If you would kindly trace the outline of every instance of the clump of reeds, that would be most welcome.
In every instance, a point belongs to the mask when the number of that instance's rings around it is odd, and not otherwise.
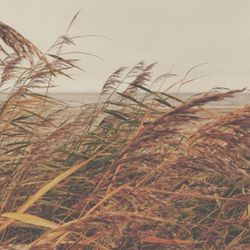
[[[250,155],[250,105],[224,115],[215,115],[203,105],[213,101],[220,101],[244,90],[205,93],[184,101],[166,91],[156,91],[154,85],[174,75],[169,73],[154,80],[150,75],[155,64],[147,65],[141,61],[131,69],[121,68],[114,72],[105,83],[97,103],[81,107],[81,113],[70,119],[64,115],[68,105],[48,97],[48,89],[54,85],[54,80],[57,75],[71,76],[66,71],[76,67],[74,59],[64,58],[63,46],[73,44],[72,38],[66,34],[59,38],[48,53],[44,54],[30,42],[9,26],[0,22],[0,36],[5,44],[0,47],[2,76],[0,85],[9,94],[1,101],[0,120],[0,189],[0,244],[6,249],[18,244],[33,249],[248,249],[250,245],[250,197],[249,193],[250,177],[249,159]],[[190,80],[185,78],[171,85],[182,84]],[[43,94],[37,92],[37,88],[44,90]]]

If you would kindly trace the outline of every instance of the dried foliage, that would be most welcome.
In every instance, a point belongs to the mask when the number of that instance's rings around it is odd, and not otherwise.
[[[47,96],[48,88],[54,85],[54,78],[60,74],[70,78],[69,69],[77,68],[75,59],[63,58],[63,46],[74,44],[74,40],[66,34],[58,39],[47,54],[40,52],[33,44],[7,25],[0,23],[0,37],[5,45],[1,46],[1,91],[7,88],[7,95],[1,100],[0,119],[0,242],[2,249],[15,249],[19,243],[22,249],[230,249],[250,249],[250,191],[250,105],[224,115],[215,115],[204,106],[211,101],[220,101],[245,90],[209,92],[184,101],[166,91],[155,90],[154,84],[173,75],[169,73],[153,80],[151,75],[154,64],[146,65],[142,61],[129,70],[123,67],[114,72],[105,83],[98,103],[81,107],[80,111],[71,118],[69,106]],[[43,94],[37,92],[37,88],[44,90]],[[179,85],[191,80],[183,79]]]

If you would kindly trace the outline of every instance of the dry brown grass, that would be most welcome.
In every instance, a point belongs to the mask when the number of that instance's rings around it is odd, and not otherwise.
[[[72,44],[73,40],[66,34],[59,38],[48,53],[43,54],[35,46],[9,26],[0,22],[0,36],[5,44],[0,47],[1,59],[1,89],[8,88],[8,97],[1,102],[0,119],[0,187],[0,245],[6,249],[12,244],[23,244],[32,249],[250,249],[249,227],[250,199],[249,191],[250,179],[249,161],[250,155],[250,105],[224,115],[215,116],[203,106],[210,101],[219,101],[232,96],[244,90],[217,92],[211,92],[194,97],[185,102],[165,91],[155,91],[154,85],[175,75],[169,73],[154,80],[150,79],[154,64],[148,65],[141,61],[130,70],[119,68],[105,83],[98,103],[84,106],[77,116],[69,119],[65,115],[66,105],[47,96],[48,90],[54,84],[55,76],[62,75],[70,78],[68,70],[77,68],[75,60],[62,57],[63,46]],[[182,84],[189,81],[187,73],[184,79],[171,85]],[[44,90],[44,94],[37,94],[37,87]]]

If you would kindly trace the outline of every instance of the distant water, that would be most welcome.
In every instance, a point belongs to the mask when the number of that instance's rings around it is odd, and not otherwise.
[[[73,107],[79,106],[85,104],[95,103],[98,99],[99,94],[97,93],[85,93],[81,92],[77,93],[63,92],[65,93],[50,93],[50,96],[60,100],[64,102]],[[250,104],[250,93],[240,93],[242,94],[238,94],[231,98],[226,98],[225,100],[217,102],[210,102],[206,105],[213,108],[219,108],[223,109],[236,108],[244,106],[248,104]],[[192,97],[196,93],[183,93],[178,96],[183,100],[188,100],[188,98]],[[5,99],[7,95],[0,93],[0,101]],[[175,96],[175,93],[171,95]]]
[[[69,105],[73,106],[77,106],[83,104],[88,104],[96,102],[98,99],[99,94],[97,93],[72,93],[68,92],[66,93],[52,93],[50,94],[51,96],[63,101]],[[235,108],[244,106],[248,104],[250,104],[250,93],[245,93],[241,94],[238,94],[231,98],[226,98],[225,100],[217,102],[209,102],[207,106],[219,108]],[[192,96],[196,94],[194,93],[183,93],[178,96],[183,100],[186,100]]]

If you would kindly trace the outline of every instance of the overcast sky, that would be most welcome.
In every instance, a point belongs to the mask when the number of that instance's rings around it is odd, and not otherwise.
[[[195,70],[192,76],[207,75],[205,78],[184,87],[182,91],[199,91],[208,90],[216,86],[221,86],[231,88],[250,87],[250,0],[244,0],[122,0],[5,0],[0,0],[0,20],[13,27],[33,42],[44,52],[59,35],[63,33],[71,19],[77,11],[81,10],[80,16],[72,29],[71,34],[76,35],[85,35],[92,34],[108,36],[112,41],[102,38],[92,37],[78,40],[76,50],[92,53],[102,57],[103,61],[89,57],[82,57],[81,65],[89,74],[78,73],[74,77],[76,82],[60,79],[57,83],[56,91],[99,91],[109,74],[121,66],[132,66],[140,60],[144,60],[149,63],[158,62],[156,74],[167,73],[174,64],[173,72],[181,76],[193,66],[202,63],[210,63]]]

